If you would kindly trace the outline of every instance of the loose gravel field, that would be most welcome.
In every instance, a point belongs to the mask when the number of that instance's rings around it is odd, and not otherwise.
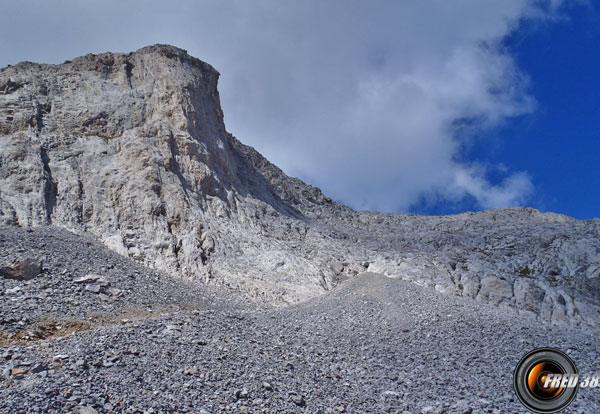
[[[519,359],[534,347],[555,346],[569,353],[581,372],[600,372],[600,339],[596,333],[576,327],[542,325],[509,309],[501,309],[372,273],[359,274],[325,295],[304,303],[282,308],[271,308],[248,301],[220,288],[179,279],[145,268],[108,250],[94,240],[51,227],[26,230],[15,227],[0,227],[0,260],[39,255],[43,260],[43,273],[27,282],[0,277],[0,413],[78,412],[83,413],[379,413],[526,413],[512,390],[512,373]],[[565,413],[600,413],[600,389],[583,389]]]

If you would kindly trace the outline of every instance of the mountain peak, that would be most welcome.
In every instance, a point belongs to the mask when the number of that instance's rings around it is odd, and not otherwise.
[[[128,54],[115,53],[89,54],[58,65],[23,63],[0,70],[0,223],[28,227],[51,225],[94,236],[114,251],[172,275],[217,283],[273,305],[296,302],[317,296],[364,271],[400,278],[450,294],[457,294],[495,305],[512,307],[557,322],[569,321],[596,324],[600,319],[600,241],[598,221],[585,222],[532,210],[506,209],[441,217],[433,217],[357,212],[328,198],[318,189],[288,175],[226,131],[217,88],[219,75],[213,67],[170,45],[152,45]]]
[[[98,54],[91,53],[66,61],[61,64],[49,64],[26,61],[0,68],[0,72],[7,71],[16,71],[25,70],[28,68],[43,68],[46,70],[58,69],[62,67],[67,67],[81,69],[87,66],[91,69],[101,66],[112,66],[125,63],[135,59],[136,55],[149,55],[155,58],[163,58],[188,64],[188,65],[219,74],[217,70],[209,64],[199,59],[188,54],[187,50],[179,48],[175,46],[166,44],[156,44],[143,47],[133,52],[128,53],[110,52],[96,53]]]

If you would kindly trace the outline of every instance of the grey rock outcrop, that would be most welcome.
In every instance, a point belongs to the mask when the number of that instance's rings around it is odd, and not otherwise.
[[[293,303],[314,297],[366,270],[406,280],[444,292],[509,307],[559,323],[567,321],[597,326],[600,319],[600,220],[580,221],[561,215],[520,208],[437,217],[356,212],[324,196],[320,190],[288,176],[253,149],[244,145],[225,130],[217,89],[218,71],[174,46],[155,45],[127,54],[87,55],[57,66],[25,62],[0,70],[0,223],[27,227],[51,225],[97,237],[110,249],[173,275],[217,283],[271,304]]]

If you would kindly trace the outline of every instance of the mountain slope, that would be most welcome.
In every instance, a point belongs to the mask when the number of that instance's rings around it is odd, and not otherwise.
[[[294,303],[318,296],[357,274],[369,270],[499,306],[513,307],[558,323],[569,322],[597,326],[600,319],[600,220],[580,221],[556,214],[543,214],[531,209],[505,209],[443,217],[432,217],[356,212],[326,197],[321,191],[285,174],[250,147],[244,145],[225,130],[217,89],[218,73],[211,66],[172,46],[154,45],[129,54],[87,55],[59,65],[43,65],[26,62],[0,70],[0,223],[27,227],[52,225],[96,237],[111,249],[150,267],[178,276],[218,283],[270,304]]]
[[[52,227],[26,229],[0,225],[0,259],[26,253],[46,257],[43,274],[27,282],[0,278],[0,359],[0,413],[48,412],[125,413],[163,412],[182,413],[415,413],[527,413],[512,391],[512,374],[519,359],[532,348],[554,346],[569,352],[581,373],[596,373],[600,342],[596,333],[569,326],[549,326],[518,315],[515,310],[499,308],[372,273],[362,273],[324,295],[289,307],[261,308],[217,287],[202,285],[150,270],[105,248],[88,236],[80,236]],[[598,389],[581,389],[568,412],[596,414],[600,409]],[[98,281],[89,281],[89,274],[101,276],[109,286],[105,297],[92,288]]]

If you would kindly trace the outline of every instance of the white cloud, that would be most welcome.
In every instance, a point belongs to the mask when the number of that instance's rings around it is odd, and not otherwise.
[[[494,208],[523,203],[532,190],[532,185],[530,179],[526,173],[515,173],[507,177],[499,184],[494,186],[484,179],[484,175],[476,167],[468,168],[456,168],[452,182],[446,191],[448,192],[447,197],[456,199],[468,195],[475,197],[483,208]]]
[[[423,198],[456,202],[471,195],[482,208],[523,204],[533,188],[526,172],[508,172],[501,183],[493,184],[486,180],[485,169],[464,158],[462,150],[475,133],[496,126],[508,118],[530,112],[535,106],[535,100],[527,94],[527,79],[500,46],[500,40],[513,30],[520,17],[543,13],[526,1],[495,2],[463,1],[459,2],[396,2],[377,9],[358,3],[298,6],[279,10],[279,16],[259,24],[253,20],[270,14],[267,8],[255,7],[243,12],[248,28],[262,27],[256,35],[246,34],[259,45],[251,48],[233,46],[222,67],[222,95],[229,127],[241,139],[254,145],[290,173],[301,176],[322,187],[325,192],[358,208],[406,212]],[[236,68],[235,61],[245,62]]]
[[[465,149],[477,133],[495,127],[511,117],[529,113],[535,108],[535,99],[527,94],[528,80],[499,42],[516,27],[520,18],[543,19],[555,17],[561,1],[506,0],[486,3],[479,0],[407,0],[383,2],[333,1],[282,2],[278,1],[194,2],[111,2],[99,7],[76,2],[78,8],[43,8],[41,2],[27,14],[27,26],[13,10],[3,28],[15,38],[0,53],[30,60],[50,54],[63,60],[88,51],[131,50],[152,43],[172,43],[213,64],[221,73],[220,90],[228,129],[243,142],[252,145],[287,172],[307,179],[333,197],[356,207],[392,211],[406,211],[423,199],[458,203],[463,198],[473,197],[481,208],[523,204],[534,187],[525,171],[506,171],[499,182],[486,179],[488,169],[500,169],[467,159]],[[38,27],[46,36],[27,35],[22,27]],[[64,36],[76,21],[77,36]],[[51,35],[57,30],[63,34],[58,43]]]

